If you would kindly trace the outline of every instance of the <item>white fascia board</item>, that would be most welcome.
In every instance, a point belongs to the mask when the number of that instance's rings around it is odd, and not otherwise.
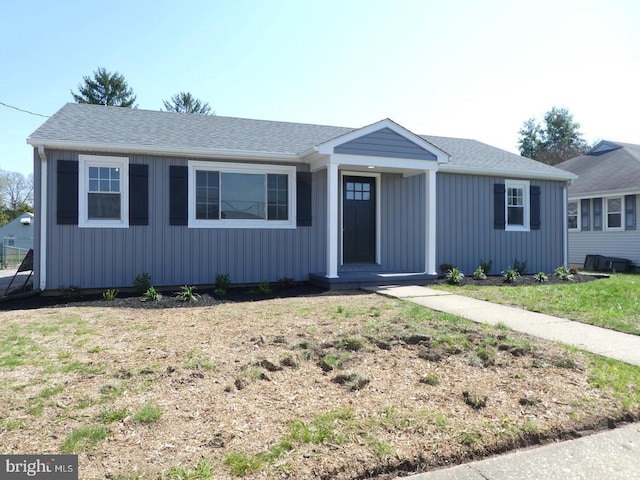
[[[424,172],[430,170],[438,170],[439,166],[437,161],[388,157],[368,156],[362,155],[340,154],[334,154],[329,157],[331,163],[336,163],[342,165],[393,169],[399,171],[415,171]]]
[[[369,134],[384,128],[388,128],[398,134],[427,151],[435,155],[439,163],[444,163],[448,162],[450,155],[436,146],[389,119],[385,119],[372,124],[352,131],[320,144],[313,149],[322,154],[332,155],[335,147]]]
[[[559,174],[530,171],[517,171],[510,169],[498,169],[476,168],[467,167],[448,164],[440,165],[440,171],[444,173],[453,173],[486,176],[496,176],[514,178],[544,180],[565,181],[574,180],[578,178],[574,173],[564,172]]]
[[[132,153],[152,155],[173,156],[200,158],[227,158],[253,160],[266,160],[298,163],[302,160],[295,154],[271,152],[261,152],[234,150],[216,149],[193,149],[185,148],[165,147],[150,145],[127,145],[103,143],[87,143],[71,141],[38,139],[39,138],[27,138],[27,143],[33,146],[37,146],[42,145],[46,148],[53,148],[88,151],[96,151],[112,153]]]
[[[629,190],[613,191],[609,190],[607,191],[591,192],[574,196],[574,195],[569,194],[569,201],[576,200],[587,199],[603,197],[620,197],[628,195],[640,195],[640,190]]]

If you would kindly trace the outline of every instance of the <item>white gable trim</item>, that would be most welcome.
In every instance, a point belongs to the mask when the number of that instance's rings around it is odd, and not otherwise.
[[[389,119],[385,119],[380,121],[337,137],[333,139],[315,146],[314,149],[318,153],[326,155],[333,155],[335,147],[375,132],[382,129],[387,128],[427,151],[436,156],[438,163],[445,163],[449,161],[450,155],[429,142]]]

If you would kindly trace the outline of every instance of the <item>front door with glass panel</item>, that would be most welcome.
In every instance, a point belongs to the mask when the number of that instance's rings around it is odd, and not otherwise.
[[[375,178],[345,175],[343,181],[343,263],[376,263],[376,221]]]

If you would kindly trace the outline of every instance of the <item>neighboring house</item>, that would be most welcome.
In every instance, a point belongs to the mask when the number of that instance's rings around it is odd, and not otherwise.
[[[566,188],[575,175],[472,140],[417,135],[388,119],[357,129],[67,103],[26,140],[34,147],[35,205],[39,220],[36,231],[36,283],[41,289],[72,285],[87,288],[130,286],[136,273],[149,272],[155,285],[213,284],[217,274],[229,274],[232,283],[251,283],[289,278],[299,281],[313,280],[322,284],[339,283],[418,281],[437,275],[440,264],[453,264],[470,275],[482,260],[492,260],[495,274],[509,267],[515,259],[526,261],[530,272],[549,271],[566,262]]]
[[[576,265],[583,265],[587,255],[598,255],[628,259],[636,266],[640,266],[640,238],[638,206],[640,191],[640,145],[606,141],[601,141],[587,153],[558,164],[557,167],[576,174],[579,178],[573,182],[569,188],[568,218],[569,234],[569,263]]]
[[[33,214],[28,212],[22,214],[8,223],[0,227],[0,268],[17,267],[22,261],[29,249],[33,248],[34,242],[35,223]]]
[[[0,227],[0,241],[3,247],[13,247],[27,250],[33,248],[34,242],[34,214],[26,212],[22,214],[8,223]]]

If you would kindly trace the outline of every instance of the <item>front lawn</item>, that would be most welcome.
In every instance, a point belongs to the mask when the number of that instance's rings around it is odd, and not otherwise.
[[[460,287],[440,285],[436,288],[496,303],[518,306],[528,310],[557,316],[637,335],[640,335],[640,274],[615,274],[610,277],[588,282],[574,283],[570,281],[561,283],[514,286],[482,286],[482,282]]]
[[[73,306],[0,312],[0,450],[5,454],[46,453],[78,453],[80,479],[229,479],[233,478],[350,479],[427,470],[523,446],[569,437],[640,417],[640,369],[501,328],[477,324],[394,299],[357,292],[245,302],[226,301],[207,307],[153,309],[120,308],[105,299],[104,306]]]

